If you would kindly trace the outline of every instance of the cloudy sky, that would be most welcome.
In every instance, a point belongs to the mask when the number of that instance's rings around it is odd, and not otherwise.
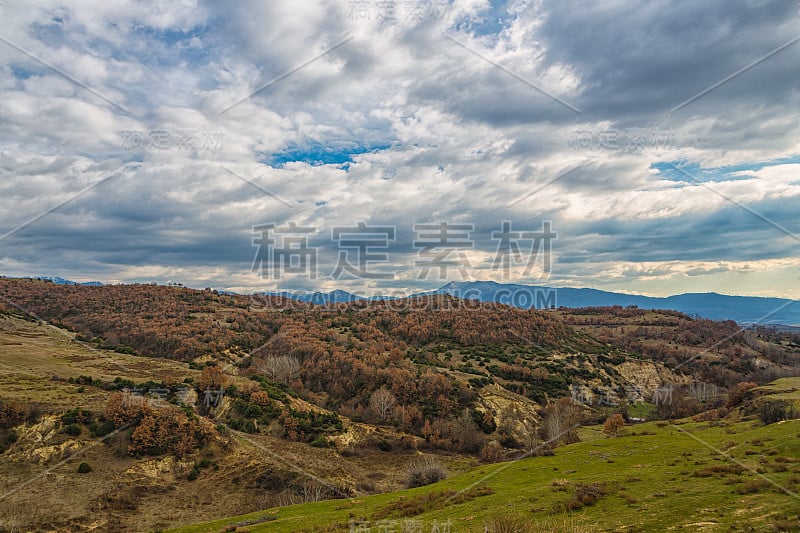
[[[796,0],[503,1],[456,0],[263,2],[3,0],[0,6],[0,273],[7,275],[57,275],[82,281],[179,283],[237,290],[336,288],[368,293],[434,288],[449,280],[469,279],[584,287],[658,295],[705,291],[800,298],[800,120],[800,6]],[[536,239],[547,222],[555,236]],[[447,225],[438,234],[422,224]]]

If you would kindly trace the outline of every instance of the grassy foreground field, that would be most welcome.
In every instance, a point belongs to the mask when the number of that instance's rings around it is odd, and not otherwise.
[[[292,506],[180,528],[179,532],[254,531],[288,532],[293,531],[482,531],[497,516],[527,520],[533,531],[660,531],[679,529],[693,531],[799,531],[800,503],[800,421],[795,420],[764,426],[758,421],[724,422],[648,423],[625,428],[619,437],[606,438],[597,427],[581,429],[582,442],[556,449],[554,456],[533,457],[481,467],[430,486],[394,493]]]

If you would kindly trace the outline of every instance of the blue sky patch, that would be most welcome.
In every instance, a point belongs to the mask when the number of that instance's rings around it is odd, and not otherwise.
[[[297,162],[302,162],[312,166],[317,166],[333,164],[338,165],[346,165],[352,162],[354,156],[384,150],[391,147],[391,143],[375,143],[343,142],[328,143],[312,142],[305,145],[291,145],[280,151],[276,152],[261,160],[275,168],[283,168],[286,163]]]
[[[658,170],[658,176],[668,181],[691,183],[695,181],[704,183],[709,182],[715,182],[734,181],[752,179],[753,175],[746,172],[755,172],[767,167],[791,164],[800,164],[800,155],[796,155],[772,160],[744,163],[734,165],[704,168],[699,163],[690,163],[685,160],[652,163],[649,168]],[[676,170],[673,166],[684,171]]]
[[[145,58],[146,62],[163,66],[168,66],[185,62],[192,64],[202,64],[208,61],[210,55],[206,38],[209,28],[202,26],[196,26],[186,30],[168,29],[164,30],[144,26],[136,28],[135,32],[145,38],[147,42],[156,42],[160,45],[160,49],[151,51]],[[198,47],[192,45],[193,38],[199,38],[204,46]],[[141,54],[144,50],[137,50],[136,54]]]
[[[495,2],[490,2],[487,9],[479,13],[477,17],[473,18],[466,18],[459,21],[455,24],[455,29],[459,31],[467,31],[477,37],[481,37],[499,34],[508,27],[516,16],[509,11],[510,0],[502,0]]]
[[[23,68],[15,65],[11,65],[11,70],[13,75],[15,79],[20,80],[25,80],[35,75],[35,72],[26,68]]]

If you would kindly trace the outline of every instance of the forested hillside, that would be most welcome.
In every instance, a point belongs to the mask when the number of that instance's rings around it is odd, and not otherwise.
[[[386,390],[393,409],[383,409],[379,418],[399,423],[407,430],[419,434],[426,420],[449,419],[476,407],[475,398],[480,388],[493,382],[542,404],[568,395],[576,385],[624,399],[626,386],[644,387],[645,395],[664,383],[680,385],[701,381],[724,389],[742,381],[763,382],[793,373],[800,349],[798,336],[767,330],[741,330],[736,323],[694,319],[675,311],[651,311],[622,307],[551,311],[525,310],[498,304],[471,302],[444,295],[392,301],[358,301],[330,306],[317,306],[280,297],[225,295],[215,291],[150,285],[64,286],[37,280],[0,279],[0,303],[7,311],[35,317],[77,333],[77,339],[105,350],[186,361],[199,367],[215,364],[228,365],[243,375],[267,374],[316,404],[358,419],[376,418],[370,404],[374,392]],[[655,360],[658,382],[639,383],[621,368]]]

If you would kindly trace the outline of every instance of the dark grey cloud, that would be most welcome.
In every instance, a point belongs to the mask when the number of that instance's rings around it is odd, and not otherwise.
[[[584,81],[580,101],[588,113],[614,120],[664,113],[792,39],[798,36],[797,5],[790,0],[730,3],[723,0],[705,2],[678,1],[596,3],[591,5],[571,1],[547,3],[541,29],[549,58],[574,65]],[[795,92],[796,82],[791,66],[796,64],[800,48],[790,48],[757,66],[687,107],[682,115],[721,111],[732,102],[753,104],[778,101]]]

